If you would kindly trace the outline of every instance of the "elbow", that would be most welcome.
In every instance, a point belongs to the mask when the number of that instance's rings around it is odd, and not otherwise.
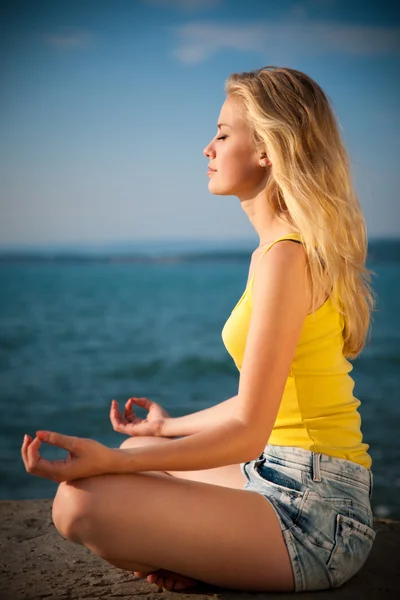
[[[255,460],[259,458],[262,453],[262,451],[258,452],[251,452],[253,453],[246,452],[241,461],[242,462],[250,462]]]
[[[251,461],[257,459],[263,453],[268,441],[264,436],[263,440],[259,443],[254,443],[254,436],[251,441],[247,440],[248,442],[246,446],[246,449],[244,461],[245,462]]]
[[[248,462],[257,459],[263,452],[270,436],[270,432],[264,430],[261,432],[255,430],[254,424],[252,425],[244,424],[243,421],[239,420],[240,428],[240,433],[237,439],[241,439],[239,455],[240,453],[241,462]]]
[[[270,437],[272,430],[268,432],[264,430],[261,434],[254,431],[254,427],[250,428],[247,428],[247,437],[246,452],[246,461],[250,461],[258,458],[264,451]]]

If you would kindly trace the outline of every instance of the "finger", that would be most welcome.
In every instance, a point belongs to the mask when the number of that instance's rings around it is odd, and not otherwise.
[[[125,423],[125,419],[122,419],[118,404],[114,399],[111,409],[110,414],[110,418],[115,420],[116,422],[121,423]]]
[[[50,461],[39,456],[38,461],[30,465],[27,470],[31,474],[36,476],[48,478],[54,481],[59,482],[71,479],[75,479],[71,463],[65,460],[58,460]]]
[[[111,403],[110,412],[110,417],[111,419],[113,415],[117,415],[120,419],[120,412],[119,408],[118,403],[114,398]]]
[[[71,460],[73,458],[69,454],[67,459],[55,460],[49,460],[45,459],[40,456],[39,448],[41,444],[40,438],[36,437],[30,444],[27,451],[28,455],[28,460],[27,471],[31,474],[52,479],[59,482],[65,479],[66,474],[71,472]],[[44,432],[48,434],[53,432]]]
[[[121,417],[119,409],[118,404],[114,399],[111,404],[110,413],[110,417],[111,421],[119,422],[121,421]]]
[[[120,413],[118,407],[119,406],[117,406],[112,409],[111,410],[110,415],[110,419],[114,430],[121,433],[125,433],[125,430],[126,424],[122,422]]]
[[[26,450],[30,442],[32,441],[29,435],[25,433],[21,447],[21,452],[26,454]]]
[[[130,434],[127,429],[129,425],[123,424],[125,423],[121,423],[119,424],[113,424],[113,428],[116,432],[128,435],[130,435]]]
[[[124,422],[122,422],[121,417],[119,411],[117,412],[119,413],[113,412],[110,414],[110,418],[114,431],[125,434],[129,435],[129,433],[127,433],[126,428],[128,424]]]
[[[132,407],[132,398],[129,398],[125,404],[123,416],[125,420],[130,420],[130,416]]]
[[[132,408],[135,399],[133,398],[129,398],[125,405],[124,415],[124,419],[125,419],[130,422],[136,417]]]
[[[31,440],[30,436],[26,434],[23,441],[21,448],[22,459],[26,468],[28,465],[28,460],[27,451],[28,447],[32,440]]]
[[[149,410],[150,408],[154,403],[153,401],[149,399],[144,397],[139,397],[141,398],[133,398],[134,403]]]
[[[72,452],[76,452],[79,442],[79,438],[58,433],[59,432],[43,431],[41,430],[36,432],[37,438],[42,441],[46,442],[47,444],[62,448]]]
[[[37,462],[40,458],[40,454],[39,449],[41,445],[41,441],[39,437],[36,436],[31,443],[28,448],[28,455],[32,456]]]
[[[39,448],[41,444],[41,440],[36,436],[29,445],[27,449],[27,463],[28,471],[31,472],[35,467],[38,462],[39,462],[40,458]]]

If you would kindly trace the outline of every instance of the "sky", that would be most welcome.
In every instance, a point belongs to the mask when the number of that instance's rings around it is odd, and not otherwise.
[[[400,236],[399,184],[400,28],[400,5],[395,1],[323,0],[86,0],[14,1],[0,4],[0,246],[11,248],[21,246],[168,240],[231,240],[258,239],[237,197],[212,195],[208,190],[207,163],[203,150],[215,134],[219,112],[225,99],[224,82],[231,73],[253,70],[268,65],[292,67],[308,74],[324,89],[340,122],[343,140],[350,155],[354,181],[371,238]]]

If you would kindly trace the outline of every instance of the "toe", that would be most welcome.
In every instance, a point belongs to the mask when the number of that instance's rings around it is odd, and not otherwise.
[[[174,587],[174,579],[167,577],[165,580],[164,586],[167,590],[171,591]]]
[[[182,590],[187,588],[188,586],[189,588],[188,584],[187,584],[182,581],[176,581],[174,585],[174,590]]]
[[[164,585],[164,577],[158,575],[154,582],[158,587],[162,588]]]

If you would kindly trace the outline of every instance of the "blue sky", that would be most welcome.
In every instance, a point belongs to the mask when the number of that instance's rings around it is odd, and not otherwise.
[[[208,192],[207,160],[201,152],[215,134],[218,114],[225,97],[224,82],[230,73],[274,65],[298,68],[313,77],[327,93],[343,128],[342,133],[352,161],[355,184],[366,218],[370,237],[400,236],[399,185],[399,93],[400,17],[396,2],[345,0],[185,0],[87,0],[16,2],[0,9],[0,29],[0,245],[68,244],[177,239],[229,240],[258,238],[235,196],[213,196]]]

